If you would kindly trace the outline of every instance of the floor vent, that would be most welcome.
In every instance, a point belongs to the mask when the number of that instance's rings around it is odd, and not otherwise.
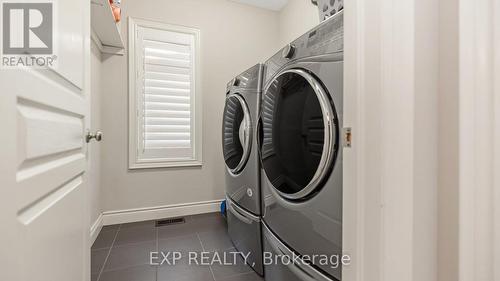
[[[183,217],[178,217],[180,218],[175,218],[160,220],[156,221],[156,227],[161,227],[171,225],[180,224],[185,223],[185,218]]]

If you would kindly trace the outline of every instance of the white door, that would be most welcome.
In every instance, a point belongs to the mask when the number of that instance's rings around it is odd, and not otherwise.
[[[54,0],[54,30],[56,34],[54,42],[58,65],[56,69],[0,69],[0,76],[0,185],[0,280],[19,281],[77,281],[90,280],[89,257],[89,223],[87,195],[87,149],[84,137],[89,121],[89,60],[90,0]]]

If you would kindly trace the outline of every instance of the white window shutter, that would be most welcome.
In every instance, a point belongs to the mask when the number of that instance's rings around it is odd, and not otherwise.
[[[137,90],[137,106],[138,110],[137,123],[139,159],[160,159],[164,161],[178,161],[195,160],[195,114],[194,110],[195,76],[195,36],[190,34],[144,27],[139,27],[135,48],[138,73]]]

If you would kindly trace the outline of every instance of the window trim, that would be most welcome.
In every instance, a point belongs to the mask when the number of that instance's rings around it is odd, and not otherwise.
[[[128,75],[129,85],[129,118],[128,122],[129,132],[129,163],[128,168],[133,169],[191,167],[203,166],[202,155],[202,121],[202,104],[201,83],[200,30],[188,27],[128,17],[128,58],[129,70]],[[136,52],[135,48],[137,36],[137,31],[138,27],[153,28],[167,31],[185,33],[195,36],[195,56],[194,63],[195,67],[194,76],[194,92],[192,105],[194,106],[193,114],[194,124],[194,148],[194,159],[177,161],[169,159],[154,158],[146,159],[141,159],[139,151],[139,120],[137,113],[140,105],[138,103],[139,93],[136,91],[137,87],[137,70],[139,66],[136,61]]]

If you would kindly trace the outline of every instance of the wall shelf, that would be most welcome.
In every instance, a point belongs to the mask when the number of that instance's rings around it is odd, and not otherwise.
[[[92,38],[102,53],[107,53],[112,54],[123,55],[124,51],[124,45],[120,30],[120,25],[115,22],[111,8],[109,4],[108,0],[91,0],[91,16]]]

